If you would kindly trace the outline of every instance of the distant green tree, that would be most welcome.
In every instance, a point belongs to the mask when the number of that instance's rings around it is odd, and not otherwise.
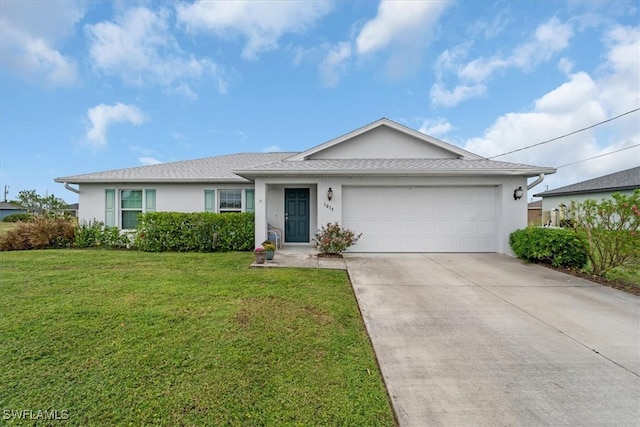
[[[24,209],[28,212],[35,215],[40,215],[50,213],[61,213],[69,205],[62,199],[55,197],[55,195],[43,196],[39,195],[35,190],[23,190],[18,193],[16,200],[9,203]]]

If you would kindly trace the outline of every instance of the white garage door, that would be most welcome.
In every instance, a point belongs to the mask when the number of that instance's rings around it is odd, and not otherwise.
[[[343,191],[343,226],[363,234],[357,245],[350,249],[355,252],[496,252],[496,187],[358,187],[344,186]]]

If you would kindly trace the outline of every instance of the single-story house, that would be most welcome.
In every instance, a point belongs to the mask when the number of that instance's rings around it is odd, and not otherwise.
[[[551,223],[551,225],[556,225],[564,218],[566,208],[570,207],[572,201],[579,202],[583,202],[589,199],[600,201],[603,199],[611,198],[612,193],[618,193],[626,195],[631,195],[635,189],[640,189],[640,166],[588,180],[533,195],[542,198],[542,207],[545,223]]]
[[[310,244],[316,231],[325,224],[334,222],[364,235],[352,250],[356,252],[489,252],[510,253],[508,238],[511,231],[527,226],[527,178],[539,177],[534,184],[538,184],[546,174],[556,173],[554,168],[492,161],[384,118],[302,152],[292,153],[245,153],[55,178],[68,189],[79,193],[79,221],[97,219],[124,229],[135,228],[138,214],[145,211],[218,212],[255,212],[255,241],[257,246],[267,237],[269,228],[282,229],[284,244]]]
[[[24,209],[20,207],[14,205],[8,202],[0,202],[0,221],[4,220],[7,216],[14,214],[19,214],[26,213],[28,212]]]

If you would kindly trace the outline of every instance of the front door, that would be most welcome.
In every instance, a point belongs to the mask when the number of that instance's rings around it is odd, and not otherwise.
[[[308,187],[307,189],[285,189],[285,242],[309,242],[309,230],[310,226],[309,221],[309,199],[310,199]]]

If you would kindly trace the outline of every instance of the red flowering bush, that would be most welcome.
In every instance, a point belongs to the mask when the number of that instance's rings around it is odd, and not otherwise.
[[[347,229],[341,228],[337,222],[332,224],[328,223],[319,230],[314,236],[313,240],[315,248],[322,254],[340,254],[353,245],[357,243],[358,239],[362,236],[362,233],[356,235],[355,232]]]

